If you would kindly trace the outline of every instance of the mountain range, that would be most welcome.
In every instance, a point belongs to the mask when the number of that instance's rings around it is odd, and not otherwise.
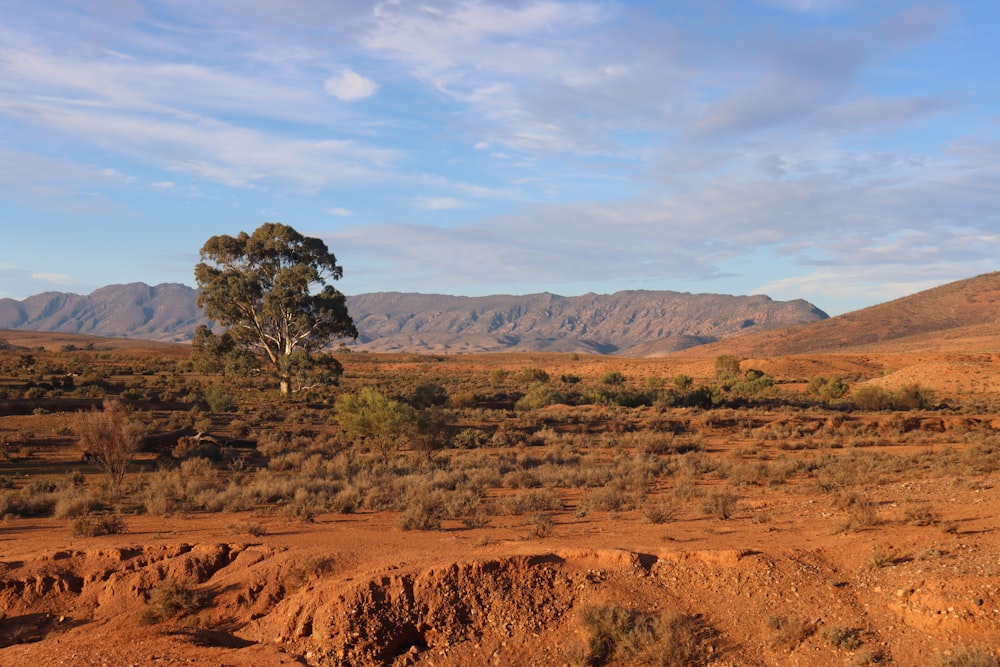
[[[472,297],[390,292],[348,296],[347,304],[360,336],[351,346],[358,350],[451,353],[511,351],[552,351],[651,356],[779,328],[824,320],[829,316],[805,300],[776,301],[766,296],[737,296],[656,291],[628,291],[605,295],[591,294],[569,297],[546,293],[520,296],[504,295]],[[22,300],[0,299],[0,329],[47,331],[177,342],[189,341],[197,325],[208,322],[197,305],[197,291],[183,284],[132,284],[106,286],[86,295],[47,291]]]

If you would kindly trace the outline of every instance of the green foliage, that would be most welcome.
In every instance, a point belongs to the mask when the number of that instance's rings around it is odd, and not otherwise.
[[[757,398],[763,395],[769,389],[774,386],[774,381],[771,376],[761,371],[754,369],[749,369],[741,378],[730,381],[729,390],[735,395],[744,398]]]
[[[367,442],[383,461],[387,462],[390,455],[397,450],[404,441],[409,441],[416,421],[416,413],[410,406],[388,398],[372,387],[365,387],[356,393],[346,393],[339,396],[336,402],[336,410],[338,422],[349,437]]]
[[[725,384],[740,377],[740,361],[736,356],[729,354],[724,354],[716,357],[714,364],[715,373],[715,377],[718,382]]]
[[[566,399],[564,395],[556,389],[542,382],[534,382],[528,389],[525,395],[516,402],[515,409],[520,412],[528,411],[544,407],[551,405],[565,402]]]
[[[516,373],[515,378],[518,381],[524,383],[532,383],[539,382],[544,383],[548,382],[550,378],[548,373],[541,368],[529,367],[520,370]]]
[[[212,413],[229,412],[233,407],[233,397],[223,386],[217,385],[211,385],[204,390],[202,396],[204,403]]]
[[[826,400],[837,399],[846,395],[849,390],[849,386],[842,378],[836,377],[828,378],[816,375],[810,378],[807,385],[807,392]]]
[[[621,373],[617,371],[611,371],[602,375],[598,380],[601,384],[619,387],[624,385],[626,382],[626,377]]]
[[[417,409],[438,406],[443,406],[449,399],[446,389],[439,384],[432,382],[424,382],[415,388],[411,401]]]
[[[195,268],[195,276],[200,290],[198,302],[209,318],[229,328],[228,333],[237,346],[262,356],[277,377],[283,394],[290,393],[293,373],[313,361],[311,354],[337,338],[358,336],[347,310],[345,296],[326,282],[342,278],[342,269],[321,239],[305,237],[289,226],[278,223],[265,223],[250,235],[243,231],[236,237],[221,235],[210,238],[201,249],[201,261]],[[306,353],[295,360],[290,359],[297,350]]]

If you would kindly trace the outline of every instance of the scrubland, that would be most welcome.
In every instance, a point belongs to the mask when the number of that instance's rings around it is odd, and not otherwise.
[[[309,386],[282,400],[264,378],[200,373],[183,346],[148,346],[36,336],[32,343],[11,340],[0,360],[0,664],[356,664],[996,665],[1000,628],[1000,537],[996,532],[1000,459],[1000,362],[981,352],[843,355],[738,359],[732,356],[637,359],[567,354],[428,355],[339,353],[345,372],[338,386]],[[133,453],[124,439],[115,452],[100,452],[85,423],[121,409],[129,429],[142,431]]]

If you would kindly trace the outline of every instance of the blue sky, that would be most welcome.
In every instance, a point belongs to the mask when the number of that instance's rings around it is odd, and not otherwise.
[[[343,292],[408,291],[473,295],[661,289],[806,298],[833,315],[995,269],[1000,238],[1000,90],[999,3],[854,0],[749,0],[626,2],[482,0],[409,2],[214,0],[0,1],[0,297],[20,298],[50,290],[86,293],[111,282],[192,282],[200,246],[212,235],[251,231],[264,221],[280,221],[326,241],[345,269]]]

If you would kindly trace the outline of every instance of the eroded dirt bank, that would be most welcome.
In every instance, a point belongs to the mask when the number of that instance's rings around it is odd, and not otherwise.
[[[392,527],[391,516],[322,517],[313,525],[276,521],[259,537],[239,533],[233,517],[130,518],[130,534],[97,538],[68,538],[63,522],[44,520],[4,523],[0,537],[0,665],[127,665],[166,664],[231,665],[501,664],[524,665],[583,664],[593,653],[594,630],[584,610],[622,610],[649,618],[684,617],[700,663],[716,665],[932,664],[967,647],[995,650],[1000,631],[1000,558],[992,523],[999,505],[994,490],[910,486],[913,497],[940,492],[940,508],[956,517],[959,528],[919,527],[888,522],[871,530],[841,531],[835,514],[808,498],[760,499],[755,507],[727,522],[681,521],[666,526],[651,526],[632,514],[597,516],[557,524],[549,537],[534,537],[526,524],[495,529],[404,532]],[[176,583],[193,596],[191,608],[161,619],[165,582]],[[763,510],[770,514],[765,528],[753,519]]]

